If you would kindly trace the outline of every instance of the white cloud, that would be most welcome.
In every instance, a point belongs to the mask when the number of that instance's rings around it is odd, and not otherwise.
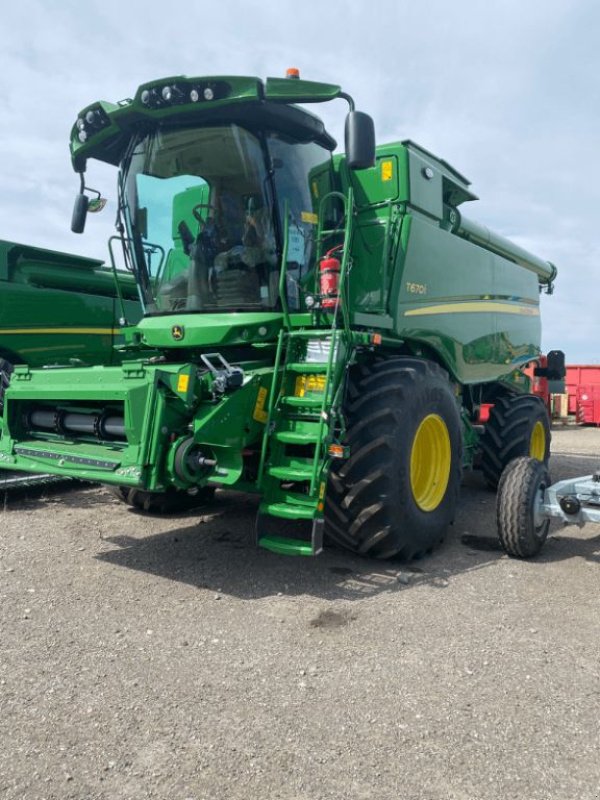
[[[67,150],[68,133],[78,110],[94,100],[130,97],[141,82],[172,74],[282,74],[288,65],[300,66],[304,77],[341,83],[375,119],[379,142],[410,137],[444,158],[473,180],[473,189],[482,199],[468,208],[468,215],[513,238],[559,266],[556,294],[544,302],[545,345],[564,348],[570,361],[600,359],[596,307],[600,299],[600,250],[597,215],[600,208],[600,160],[596,152],[600,134],[600,59],[597,37],[600,9],[590,0],[558,0],[526,4],[519,0],[498,0],[494,3],[432,0],[417,3],[389,0],[306,0],[300,4],[282,4],[273,0],[223,0],[219,4],[98,0],[45,3],[40,0],[23,0],[5,7],[0,35],[0,237],[101,257],[106,253],[105,238],[112,233],[113,209],[89,220],[85,237],[75,237],[69,230],[72,198],[77,188]],[[89,181],[114,198],[112,170],[91,165]],[[321,110],[336,139],[342,140],[343,102]]]

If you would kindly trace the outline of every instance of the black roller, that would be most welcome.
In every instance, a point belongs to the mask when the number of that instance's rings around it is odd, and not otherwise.
[[[57,409],[35,409],[29,413],[27,420],[30,429],[52,431],[63,435],[73,433],[95,436],[99,439],[125,439],[125,428],[123,416],[92,413],[88,414]]]
[[[33,428],[38,428],[50,430],[55,430],[56,426],[56,412],[42,409],[38,409],[31,412],[29,416],[29,426]]]
[[[61,429],[68,432],[74,432],[95,435],[96,429],[97,415],[74,413],[61,413],[60,424]]]
[[[114,415],[112,416],[105,416],[100,420],[99,429],[102,438],[125,438],[125,432],[124,417]]]

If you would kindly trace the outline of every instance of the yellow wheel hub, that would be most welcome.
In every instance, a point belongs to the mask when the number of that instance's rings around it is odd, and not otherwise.
[[[420,509],[427,512],[435,510],[441,503],[445,495],[449,479],[451,467],[451,447],[450,438],[447,427],[443,419],[437,414],[429,414],[420,422],[413,441],[410,458],[410,484],[414,500]]]
[[[532,431],[530,439],[530,448],[529,453],[530,457],[534,458],[540,461],[544,461],[546,453],[546,433],[545,428],[542,422],[538,420],[535,424]]]

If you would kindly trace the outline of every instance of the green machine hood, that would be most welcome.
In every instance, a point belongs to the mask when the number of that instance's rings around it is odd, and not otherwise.
[[[208,76],[200,77],[174,76],[142,84],[133,97],[114,103],[99,101],[88,106],[80,112],[70,134],[70,147],[73,165],[76,171],[83,172],[88,158],[93,158],[115,165],[122,159],[133,132],[169,123],[169,119],[177,117],[177,124],[194,123],[200,120],[217,123],[225,119],[236,119],[247,124],[275,125],[280,131],[288,127],[297,135],[303,131],[307,141],[316,141],[331,151],[335,149],[337,143],[326,131],[322,121],[309,112],[288,104],[325,102],[340,97],[347,98],[338,85],[295,79],[269,78],[264,82],[255,77],[225,76]]]
[[[228,313],[203,314],[189,313],[149,316],[145,317],[130,334],[133,343],[154,349],[183,349],[265,343],[275,341],[282,324],[282,314],[277,312],[247,313]]]

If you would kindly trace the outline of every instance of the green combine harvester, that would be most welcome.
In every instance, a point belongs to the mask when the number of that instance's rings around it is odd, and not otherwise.
[[[123,304],[122,308],[115,287],[114,273],[102,261],[8,241],[0,241],[0,362],[5,368],[27,363],[31,368],[76,362],[88,365],[117,363],[121,358],[114,346],[122,342],[123,323],[136,324],[142,315],[134,277],[126,273],[117,274]]]
[[[256,543],[277,553],[309,555],[321,551],[324,538],[365,556],[409,558],[426,552],[441,540],[454,517],[463,469],[480,466],[489,485],[496,486],[505,465],[517,455],[548,461],[550,434],[544,401],[532,394],[524,368],[540,359],[539,291],[551,290],[556,268],[463,216],[459,208],[476,198],[462,174],[411,141],[376,146],[373,122],[338,85],[303,81],[293,70],[288,78],[173,77],[142,84],[132,100],[93,103],[81,112],[71,132],[72,162],[82,181],[71,228],[83,232],[89,196],[84,177],[89,158],[118,167],[119,237],[145,309],[141,323],[127,330],[123,365],[40,370],[17,366],[6,391],[0,446],[0,465],[10,470],[43,471],[110,484],[126,503],[150,511],[209,501],[217,486],[259,494]],[[299,106],[338,99],[348,102],[344,154],[332,155],[337,145],[318,117]],[[560,373],[560,359],[551,359],[537,374]]]
[[[15,364],[27,364],[31,367],[48,367],[73,364],[114,364],[122,360],[115,346],[123,341],[123,324],[135,324],[142,315],[134,277],[122,272],[117,275],[122,303],[118,298],[113,270],[100,261],[0,239],[0,413],[3,405],[3,396]],[[0,490],[48,482],[51,478],[46,475],[15,475],[4,472],[0,477]]]

